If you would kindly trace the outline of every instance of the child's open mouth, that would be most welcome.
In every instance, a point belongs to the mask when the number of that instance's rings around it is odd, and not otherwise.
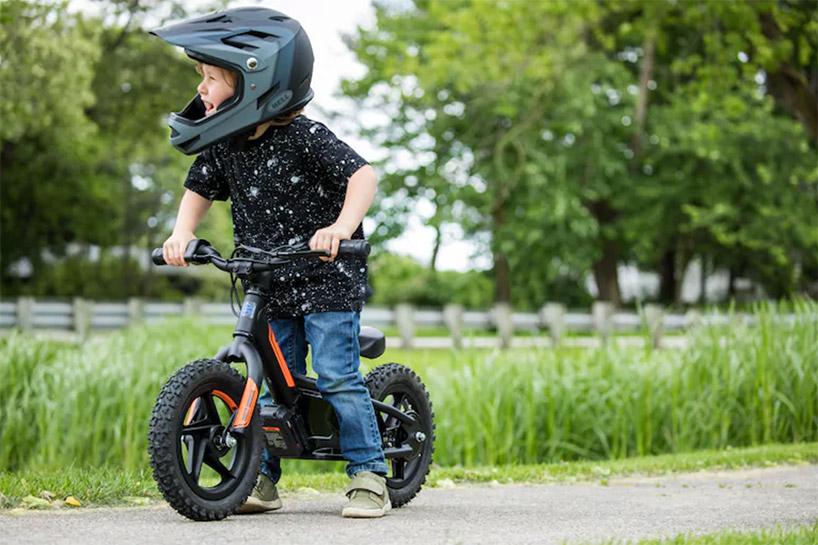
[[[206,108],[205,115],[208,116],[215,112],[216,108],[213,104],[205,100],[202,100],[202,101]]]

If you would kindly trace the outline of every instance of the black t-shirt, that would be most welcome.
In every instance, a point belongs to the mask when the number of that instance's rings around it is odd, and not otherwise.
[[[210,200],[225,200],[230,197],[236,244],[271,250],[281,246],[308,243],[315,231],[333,224],[342,209],[349,177],[368,163],[321,123],[299,116],[290,125],[269,127],[259,139],[248,142],[239,149],[226,142],[214,145],[198,155],[189,170],[184,187]],[[343,256],[330,263],[308,258],[296,260],[276,270],[277,281],[273,284],[267,313],[268,319],[295,317],[318,312],[360,310],[365,292],[367,269],[365,258]],[[362,225],[353,234],[352,239],[364,239]]]

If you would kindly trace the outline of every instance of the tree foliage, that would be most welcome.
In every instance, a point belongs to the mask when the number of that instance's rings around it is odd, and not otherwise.
[[[87,259],[90,247],[116,248],[120,257],[119,275],[111,276],[112,259],[104,258],[105,266],[83,268],[92,275],[81,280],[89,284],[116,279],[111,290],[122,295],[148,294],[152,280],[129,259],[130,248],[147,249],[161,244],[172,226],[183,177],[190,160],[172,149],[167,142],[166,114],[173,105],[180,107],[195,93],[197,78],[191,62],[182,54],[143,31],[139,24],[151,7],[141,2],[105,2],[99,18],[69,13],[67,3],[49,5],[13,0],[2,5],[0,80],[3,92],[0,140],[2,159],[2,264],[3,292],[10,295],[24,288],[9,268],[23,258],[32,266],[34,276],[26,281],[31,289],[44,285],[42,280],[51,276],[46,258],[61,260],[71,248]],[[164,5],[171,15],[180,16],[178,2]],[[210,223],[224,224],[222,209]],[[229,234],[215,237],[216,241],[230,240]]]
[[[793,79],[791,96],[816,81],[815,8],[788,2],[718,3],[632,2],[500,2],[419,0],[411,4],[378,4],[376,25],[351,37],[349,45],[368,70],[363,78],[345,83],[344,91],[365,106],[386,112],[386,123],[363,130],[392,152],[379,221],[385,237],[400,231],[401,219],[421,200],[435,205],[431,225],[457,221],[473,235],[485,233],[492,254],[497,298],[526,308],[554,298],[558,279],[578,279],[583,271],[592,270],[602,298],[620,302],[616,267],[627,260],[661,273],[660,300],[678,302],[683,271],[692,258],[754,277],[776,295],[790,294],[806,284],[798,270],[815,270],[816,173],[807,110],[769,90],[765,78],[784,70]]]
[[[626,262],[660,274],[659,301],[678,304],[685,270],[693,260],[755,281],[776,297],[804,291],[818,275],[818,166],[818,3],[786,0],[751,2],[601,1],[489,2],[478,0],[420,0],[376,3],[376,25],[349,36],[349,46],[368,71],[360,78],[343,83],[343,92],[358,101],[360,131],[388,152],[376,205],[374,243],[399,235],[412,216],[419,214],[439,233],[430,271],[390,256],[373,260],[373,283],[382,302],[409,301],[424,305],[449,300],[481,306],[489,295],[520,308],[536,308],[547,300],[586,305],[585,275],[592,274],[601,298],[620,303],[617,268]],[[171,229],[189,160],[168,146],[165,118],[170,107],[182,107],[194,92],[197,78],[187,57],[144,33],[145,22],[185,16],[183,1],[98,0],[99,16],[73,15],[66,3],[7,0],[0,5],[0,203],[0,251],[3,294],[56,292],[47,283],[72,274],[119,287],[121,295],[160,293],[164,285],[135,268],[128,251],[159,246]],[[447,274],[433,271],[443,234],[455,224],[493,260],[491,273]],[[217,203],[197,233],[228,252],[231,245],[229,207]],[[34,273],[24,290],[14,269],[23,259]],[[81,265],[95,246],[107,253],[97,267]]]

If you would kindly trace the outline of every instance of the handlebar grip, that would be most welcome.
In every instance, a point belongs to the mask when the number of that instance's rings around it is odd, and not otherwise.
[[[151,254],[151,258],[152,262],[156,265],[165,265],[167,264],[164,259],[163,254],[163,248],[155,248]]]
[[[370,254],[371,247],[368,241],[364,240],[342,240],[339,246],[338,255],[354,255],[366,257]]]

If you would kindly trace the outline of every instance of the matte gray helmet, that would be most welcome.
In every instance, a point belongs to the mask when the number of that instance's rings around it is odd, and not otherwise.
[[[205,117],[205,107],[198,93],[181,112],[170,114],[171,144],[184,153],[191,155],[282,114],[300,109],[312,99],[314,93],[310,87],[313,65],[313,54],[309,39],[300,24],[295,20],[277,11],[258,7],[225,10],[156,29],[150,32],[169,43],[183,48],[187,55],[197,61],[238,72],[235,94],[224,102],[215,113]]]

